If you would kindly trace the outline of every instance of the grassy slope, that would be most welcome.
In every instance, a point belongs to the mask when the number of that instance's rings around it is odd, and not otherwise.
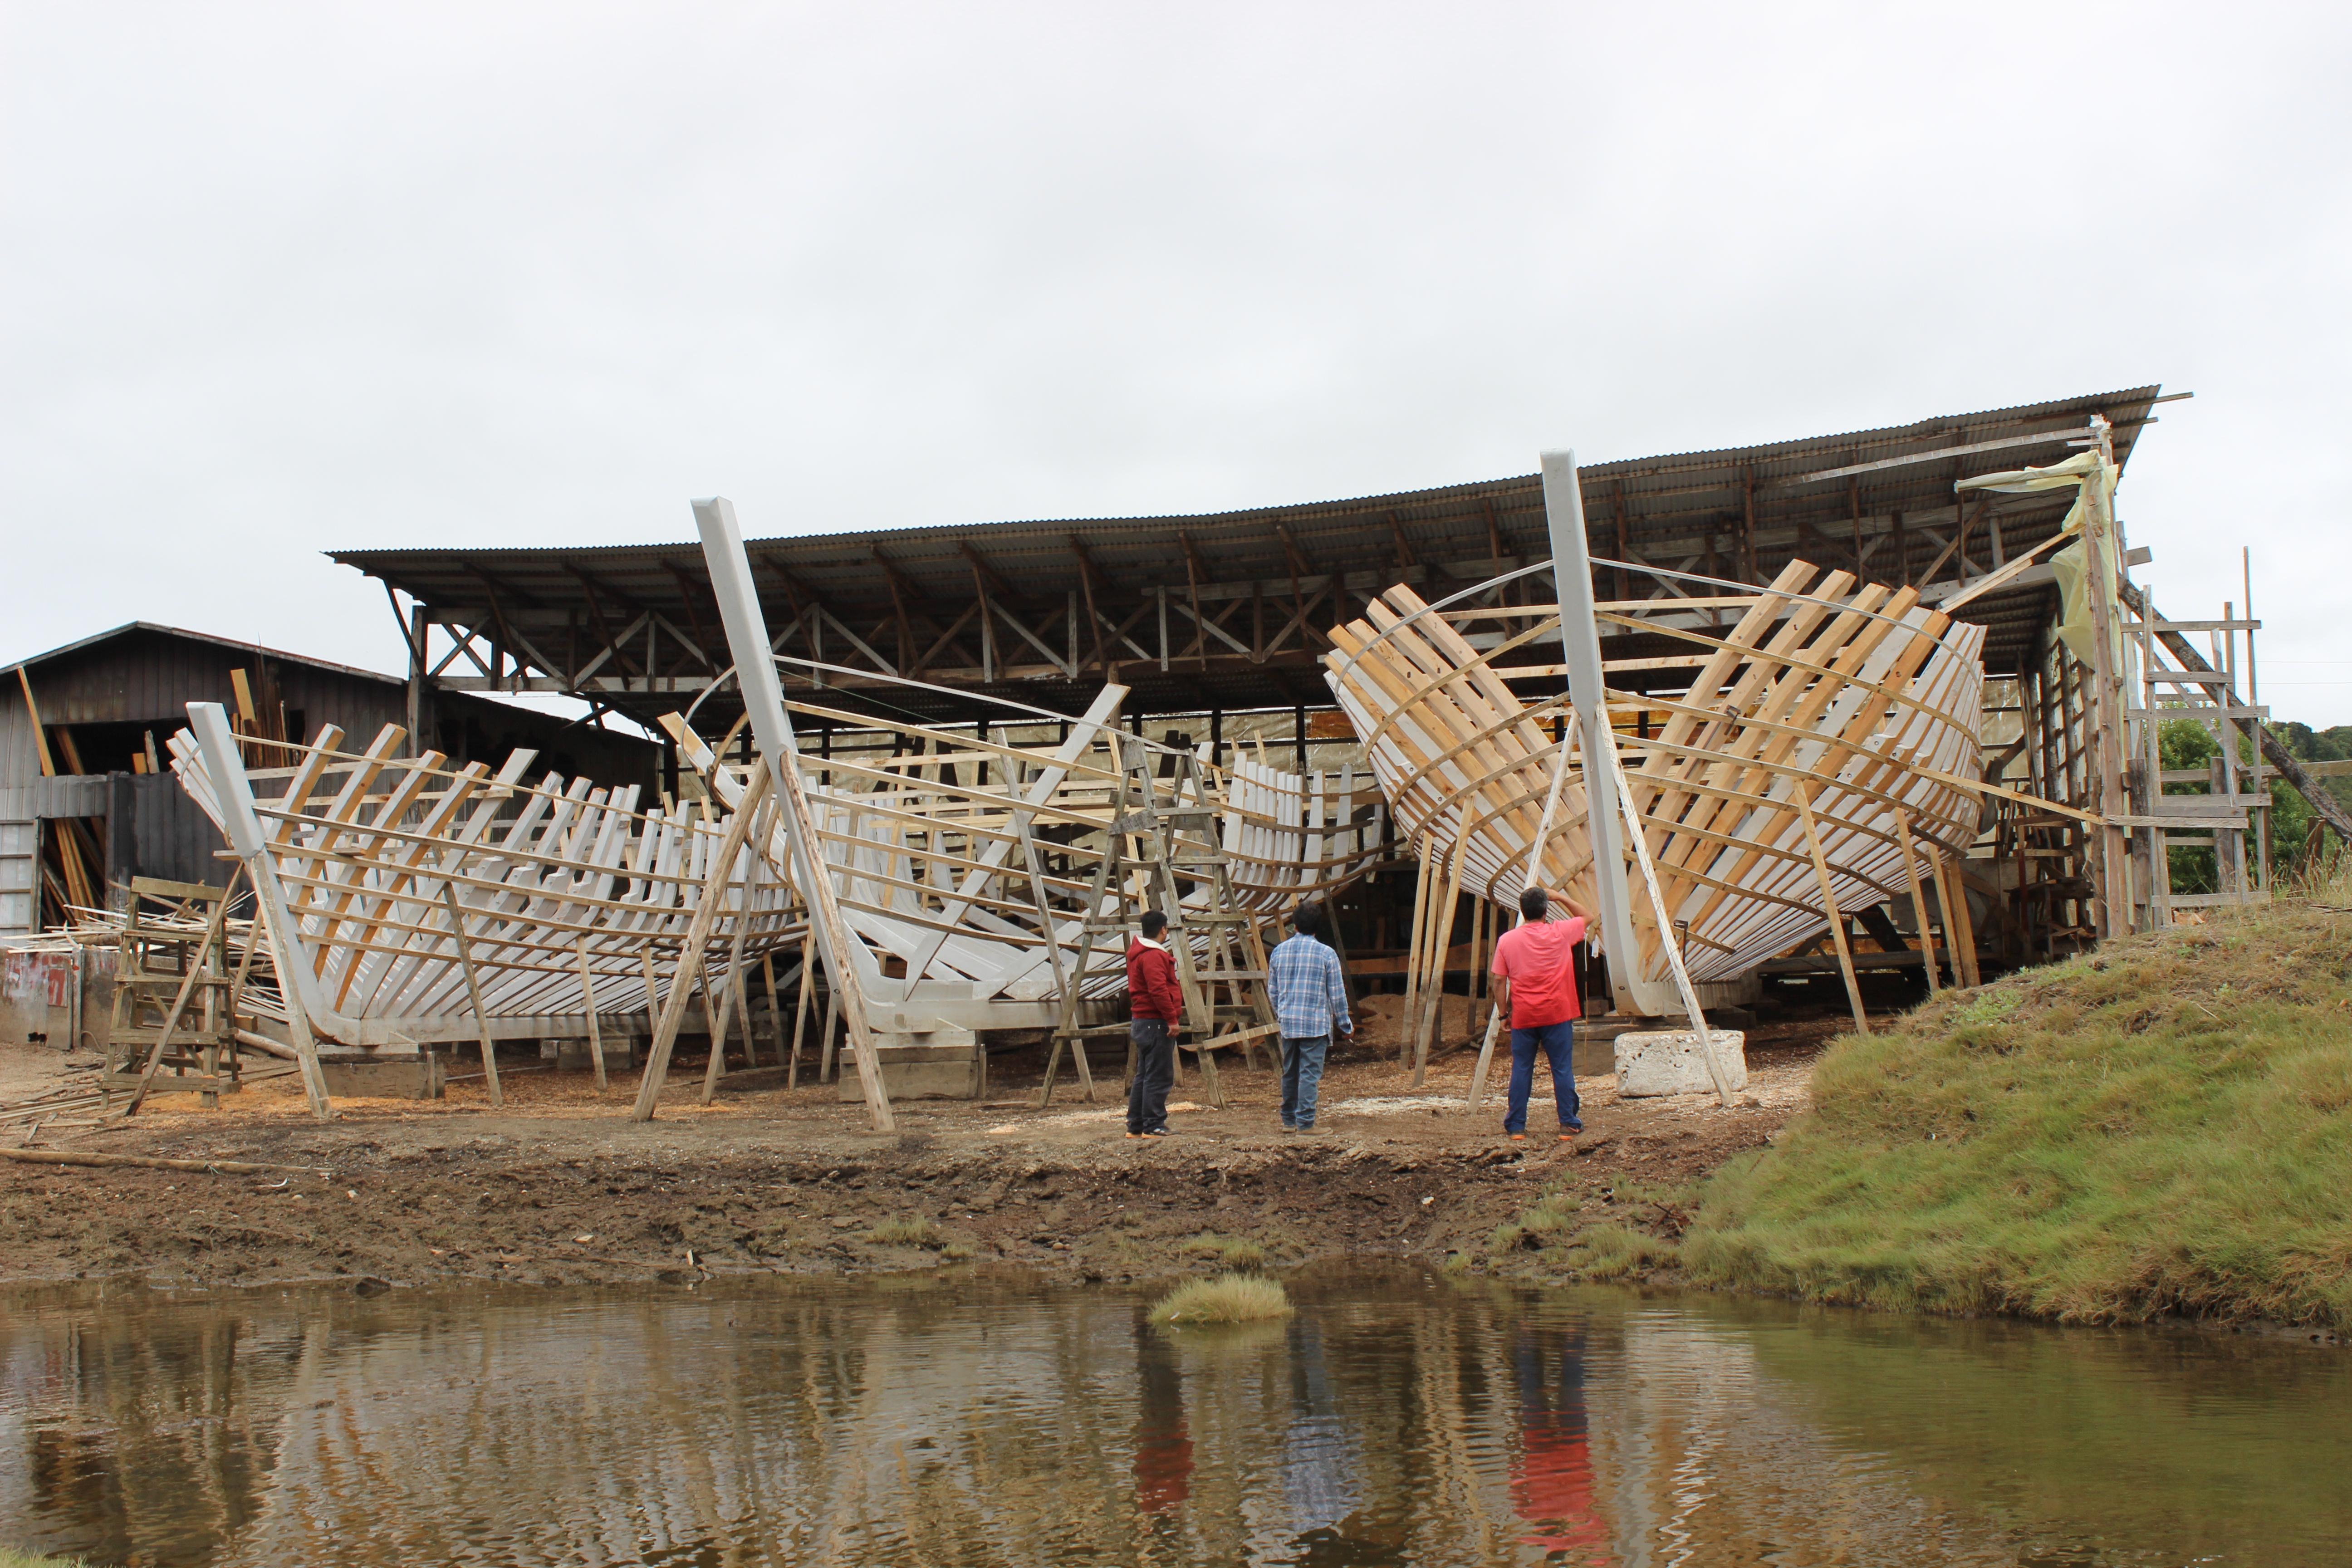
[[[1695,1282],[1885,1307],[2021,1313],[2082,1321],[2135,1321],[2169,1313],[2352,1327],[2352,913],[2341,885],[2321,897],[2220,916],[2208,924],[2117,942],[2091,955],[1931,1003],[1870,1038],[1845,1037],[1823,1058],[1813,1081],[1814,1108],[1768,1150],[1718,1172],[1680,1249],[1683,1267]]]

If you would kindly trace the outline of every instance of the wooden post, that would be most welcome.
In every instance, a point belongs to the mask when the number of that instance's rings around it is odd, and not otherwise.
[[[800,956],[801,970],[795,1018],[791,1041],[787,1089],[796,1089],[804,1029],[809,1017],[813,986],[813,971],[812,937],[804,932]]]
[[[1458,847],[1450,858],[1445,900],[1436,910],[1431,938],[1431,956],[1425,1019],[1416,1030],[1412,1089],[1423,1088],[1433,1037],[1442,1026],[1445,980],[1450,952],[1450,938],[1460,895],[1464,855]]]
[[[730,952],[730,972],[727,977],[727,995],[710,1032],[711,1052],[702,1092],[702,1104],[711,1103],[719,1079],[724,1075],[723,1057],[728,1025],[740,999],[747,1068],[756,1065],[749,998],[743,994],[742,951],[751,910],[751,900],[762,862],[755,847],[750,856]],[[703,984],[707,1016],[709,1008],[708,977]]]
[[[1954,934],[1954,957],[1964,978],[1963,984],[1972,988],[1982,983],[1977,960],[1973,918],[1967,900],[1965,880],[1961,858],[1955,857],[1952,895],[1957,929]]]
[[[659,1011],[657,996],[657,976],[650,947],[640,949],[644,984],[646,999],[646,1027],[648,1041],[656,1026]]]
[[[765,993],[770,1005],[771,1027],[777,1058],[777,1065],[783,1065],[785,1043],[782,1020],[778,1000],[777,988],[772,962],[773,954],[772,951],[761,954],[761,969]]]
[[[732,816],[726,835],[716,856],[685,941],[667,1004],[663,1007],[633,1114],[635,1121],[646,1121],[652,1120],[688,1000],[737,858],[748,837],[751,824],[769,791],[770,772],[758,769]]]
[[[1928,856],[1930,876],[1933,882],[1940,912],[1940,922],[1944,936],[1945,957],[1949,966],[1949,983],[1957,989],[1966,985],[1959,962],[1956,929],[1953,918],[1950,894],[1943,868],[1943,858],[1940,851],[1931,851]]]
[[[1937,952],[1915,856],[1908,811],[1897,809],[1894,816],[1911,900],[1919,934],[1928,989],[1932,997],[1940,990],[1937,970]]]
[[[837,1036],[840,1013],[840,995],[829,983],[824,1028],[824,1042],[819,1082],[826,1083],[835,1082],[837,1072]]]
[[[607,1077],[601,1038],[601,1030],[584,935],[577,939],[576,950],[587,1023],[589,1042],[596,1088],[600,1094],[607,1089]]]
[[[1399,1040],[1399,1062],[1402,1066],[1410,1055],[1420,1016],[1420,969],[1428,914],[1429,889],[1437,852],[1433,839],[1426,839],[1421,847],[1409,942],[1406,956],[1406,988],[1402,1021],[1404,1026]]]
[[[493,1106],[503,1106],[502,1089],[495,1059],[495,1049],[466,934],[463,910],[453,881],[443,881],[443,898],[450,914],[456,946],[470,1002],[477,1022],[480,1050],[489,1098]]]
[[[205,960],[223,930],[229,903],[244,868],[241,863],[232,873],[206,926],[204,938],[176,994],[175,1001],[150,1050],[138,1084],[122,1113],[126,1118],[137,1111],[143,1102],[175,1026],[186,1008],[205,966]]]
[[[1833,895],[1829,867],[1821,842],[1810,799],[1811,787],[1800,782],[1793,791],[1801,816],[1809,851],[1830,925],[1857,1031],[1867,1036],[1870,1032],[1860,994],[1843,918]]]
[[[1659,942],[1707,1071],[1723,1108],[1729,1109],[1736,1103],[1736,1093],[1716,1049],[1715,1040],[1689,976],[1658,878],[1643,824],[1615,744],[1613,729],[1603,728],[1594,738],[1594,749],[1605,755],[1608,772],[1616,786],[1615,793],[1659,932]]]

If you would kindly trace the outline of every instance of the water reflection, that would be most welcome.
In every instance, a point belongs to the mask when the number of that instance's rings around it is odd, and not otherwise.
[[[1213,1334],[1155,1330],[1136,1297],[979,1279],[764,1284],[635,1292],[282,1293],[175,1299],[87,1291],[17,1296],[0,1321],[0,1541],[142,1563],[1611,1564],[1614,1568],[1832,1563],[2334,1563],[2352,1559],[2352,1380],[2341,1353],[2242,1341],[1872,1319],[1747,1303],[1464,1287],[1417,1274],[1331,1274],[1295,1282],[1300,1313],[1286,1322]]]

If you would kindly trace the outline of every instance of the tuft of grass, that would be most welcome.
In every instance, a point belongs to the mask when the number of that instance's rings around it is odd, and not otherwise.
[[[1762,1153],[1740,1158],[1717,1173],[1682,1247],[1682,1265],[1696,1282],[1894,1309],[2014,1313],[2075,1321],[2140,1321],[2169,1314],[2352,1328],[2352,889],[2339,885],[2265,906],[2211,913],[2207,923],[2119,940],[2086,955],[1933,1002],[1869,1038],[1841,1038],[1815,1069],[1812,1109]]]
[[[1267,1253],[1263,1244],[1254,1238],[1224,1237],[1213,1232],[1203,1232],[1183,1243],[1185,1250],[1194,1255],[1213,1258],[1228,1270],[1245,1271],[1261,1269],[1266,1262]]]
[[[916,1247],[929,1246],[934,1238],[934,1229],[929,1218],[919,1215],[894,1215],[878,1222],[867,1234],[867,1239],[877,1244]]]
[[[1190,1281],[1173,1289],[1151,1309],[1150,1321],[1161,1325],[1195,1325],[1262,1321],[1289,1317],[1294,1310],[1282,1283],[1262,1276],[1228,1273],[1205,1279]]]
[[[0,1547],[0,1568],[92,1568],[86,1559],[80,1557],[64,1558],[43,1555]]]

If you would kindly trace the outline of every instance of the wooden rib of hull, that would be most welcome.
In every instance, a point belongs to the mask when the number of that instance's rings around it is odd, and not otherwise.
[[[1608,692],[1612,725],[1672,920],[1688,924],[1685,952],[1695,979],[1729,980],[1828,929],[1796,792],[1807,789],[1840,910],[1878,905],[1906,885],[1895,812],[1908,812],[1914,835],[1952,854],[1975,838],[1979,808],[1968,792],[1932,776],[1979,777],[1982,630],[1918,605],[1913,589],[1891,590],[1797,562],[1762,593],[1717,604],[1735,623],[1722,632],[1665,628],[1602,608],[1602,619],[1688,642],[1694,658],[1623,660],[1610,668],[1696,667],[1689,689],[1678,694]],[[1435,612],[1402,585],[1367,605],[1367,617],[1334,630],[1326,679],[1356,727],[1403,837],[1459,857],[1464,889],[1516,901],[1560,750],[1552,727],[1567,721],[1568,774],[1541,879],[1591,906],[1594,889],[1583,783],[1584,758],[1564,696],[1530,706],[1516,698],[1492,665],[1496,652],[1558,637],[1558,614],[1510,637],[1465,631],[1503,611]],[[1664,974],[1655,921],[1643,899],[1633,900],[1643,979]]]
[[[1065,973],[1076,973],[1095,868],[1104,849],[1116,774],[1108,721],[1086,741],[1055,750],[982,742],[971,731],[879,724],[870,718],[794,702],[793,719],[848,723],[892,736],[896,753],[877,763],[801,753],[800,765],[843,915],[862,942],[874,984],[903,979],[905,965],[920,963],[919,981],[968,988],[971,1001],[1038,1001],[1055,995],[1057,981],[1047,923]],[[1382,855],[1385,805],[1370,775],[1353,765],[1299,776],[1244,754],[1224,769],[1208,765],[1203,746],[1195,758],[1241,908],[1276,916],[1305,898],[1328,896]],[[746,768],[724,763],[681,718],[664,724],[716,798],[731,810],[745,790]],[[1089,996],[1114,994],[1124,987],[1118,967],[1097,961],[1085,990]],[[1027,816],[1044,876],[1034,880],[1015,816]],[[788,875],[790,861],[780,829],[762,851],[779,877]],[[1176,785],[1165,777],[1155,784],[1156,805],[1177,805]],[[1030,784],[1051,770],[1062,775],[1047,794],[1033,795]],[[1201,908],[1209,895],[1205,882],[1185,894],[1187,908]],[[1126,912],[1124,899],[1108,899],[1100,918]]]
[[[584,1018],[582,950],[598,1012],[647,1012],[647,958],[653,961],[656,1003],[665,996],[726,828],[694,807],[638,812],[635,786],[609,791],[550,772],[535,785],[521,782],[535,752],[515,752],[495,776],[480,763],[452,771],[440,752],[396,759],[402,731],[389,725],[363,752],[340,752],[341,732],[329,725],[310,747],[288,747],[295,763],[252,778],[258,811],[302,951],[311,963],[326,1009],[310,1022],[321,1037],[352,1044],[458,1037],[474,1021],[445,886],[455,889],[487,1021]],[[798,943],[806,921],[790,889],[747,849],[739,855],[703,958],[723,986],[739,930],[748,959]],[[184,729],[172,740],[173,766],[187,794],[219,824],[219,800],[194,737]]]

